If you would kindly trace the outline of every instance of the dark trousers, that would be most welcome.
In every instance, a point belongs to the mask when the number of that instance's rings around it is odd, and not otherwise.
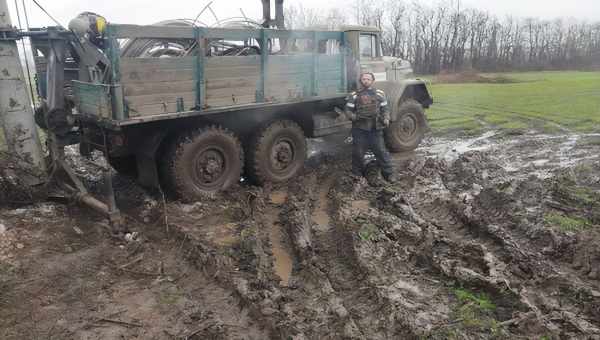
[[[357,128],[352,128],[352,139],[353,143],[352,158],[352,173],[355,175],[362,176],[365,169],[364,156],[369,149],[372,151],[384,176],[390,176],[393,172],[390,155],[385,145],[382,130],[364,130]]]

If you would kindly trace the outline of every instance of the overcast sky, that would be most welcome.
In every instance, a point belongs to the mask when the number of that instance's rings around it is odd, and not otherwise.
[[[194,18],[209,1],[203,0],[37,0],[45,9],[63,24],[67,25],[68,21],[79,13],[85,11],[90,11],[98,13],[106,17],[109,22],[140,24],[149,24],[166,19],[181,18]],[[600,21],[600,0],[461,0],[463,7],[473,7],[488,11],[499,16],[512,15],[520,17],[538,17],[548,19],[559,17],[581,19],[589,21]],[[261,0],[213,0],[212,7],[220,19],[236,16],[241,16],[240,7],[249,18],[257,19],[261,18]],[[301,4],[306,7],[328,9],[334,7],[342,8],[352,6],[357,0],[286,0],[285,4]],[[36,27],[51,25],[51,21],[34,5],[32,0],[24,0],[28,9],[30,25]],[[210,11],[206,11],[200,18],[209,24],[215,21]],[[14,9],[14,0],[8,0],[14,25],[18,25]],[[418,2],[437,3],[437,0],[421,0]],[[23,0],[16,0],[20,5]]]

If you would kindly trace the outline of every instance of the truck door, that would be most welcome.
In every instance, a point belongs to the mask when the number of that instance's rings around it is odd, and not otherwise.
[[[385,64],[383,60],[382,49],[381,51],[380,35],[375,32],[361,32],[359,38],[359,50],[360,54],[361,72],[373,72],[377,81],[382,81],[386,80],[386,75]]]

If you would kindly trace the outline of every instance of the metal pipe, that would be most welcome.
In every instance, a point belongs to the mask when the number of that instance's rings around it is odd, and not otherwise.
[[[109,209],[108,205],[98,200],[91,195],[89,194],[81,194],[76,197],[77,201],[81,203],[86,205],[91,208],[95,211],[103,215],[108,216],[109,214]]]
[[[24,169],[28,169],[31,174],[23,177],[22,179],[26,185],[33,186],[39,185],[47,182],[46,166],[44,160],[44,156],[34,119],[33,110],[31,100],[27,92],[27,83],[24,75],[15,40],[0,40],[0,120],[9,152],[14,155],[18,165]],[[7,0],[0,0],[0,31],[13,31]]]
[[[263,12],[263,27],[268,28],[270,27],[271,17],[271,4],[270,0],[262,0]]]
[[[284,0],[276,0],[275,5],[275,21],[277,29],[281,29],[281,30],[285,29],[284,12],[283,4]]]
[[[49,54],[47,60],[46,82],[48,90],[47,91],[47,102],[49,111],[56,109],[64,110],[65,105],[64,96],[64,70],[66,54],[66,42],[61,39],[54,39],[50,40],[51,46],[49,49]]]

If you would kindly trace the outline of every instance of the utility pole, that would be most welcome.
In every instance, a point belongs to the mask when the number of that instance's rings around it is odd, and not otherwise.
[[[20,178],[26,185],[35,186],[47,182],[46,168],[42,149],[35,122],[31,100],[27,92],[27,82],[24,75],[16,43],[19,38],[16,31],[12,26],[7,0],[0,0],[0,120],[9,152],[13,155],[19,167],[27,170],[28,175],[24,178]]]

